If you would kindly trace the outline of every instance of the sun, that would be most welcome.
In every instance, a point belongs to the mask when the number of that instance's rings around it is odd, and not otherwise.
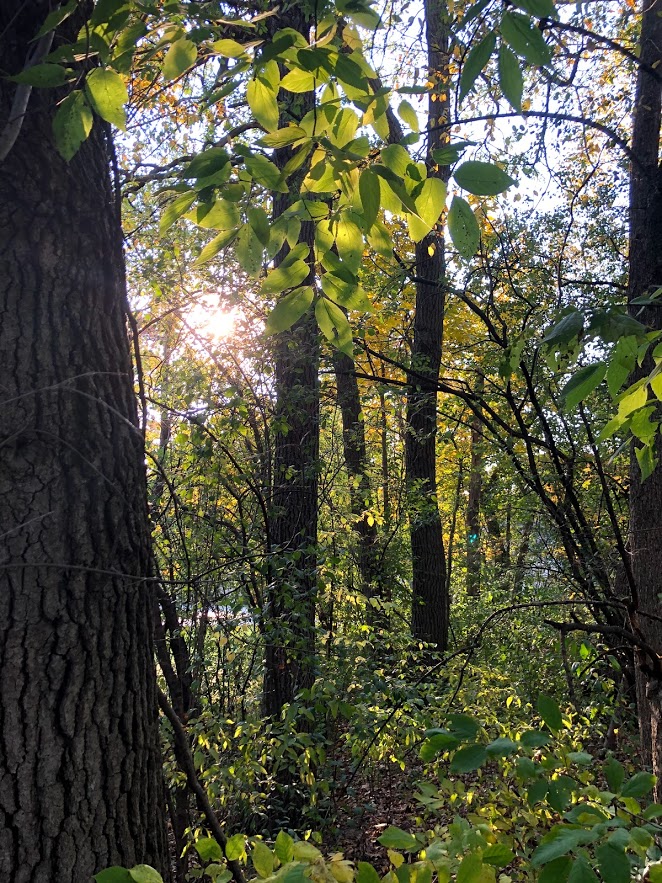
[[[211,296],[204,296],[196,301],[184,314],[185,321],[199,334],[209,339],[216,341],[232,336],[235,330],[237,315],[236,309],[225,309],[219,306],[217,297]]]

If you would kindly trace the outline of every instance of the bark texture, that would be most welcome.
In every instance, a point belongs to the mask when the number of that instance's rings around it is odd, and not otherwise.
[[[0,362],[2,366],[0,428],[0,776],[0,878],[15,883],[82,883],[108,865],[150,863],[168,877],[161,806],[163,792],[158,738],[152,632],[152,593],[149,580],[149,540],[142,436],[138,428],[124,312],[125,296],[121,232],[110,181],[107,145],[100,125],[69,165],[56,154],[50,129],[57,93],[35,89],[16,144],[0,167]],[[5,70],[14,73],[22,68],[32,40],[51,5],[9,0],[0,7],[0,52]],[[5,125],[15,87],[0,80],[0,129]],[[82,23],[79,14],[68,22],[67,33],[75,33]],[[56,33],[54,47],[67,37]]]
[[[276,353],[275,382],[277,398],[273,425],[274,435],[273,483],[269,529],[270,569],[267,601],[263,614],[263,630],[266,642],[263,705],[266,714],[277,717],[285,704],[291,702],[300,689],[312,686],[314,678],[316,600],[317,596],[317,543],[320,391],[319,386],[320,345],[318,327],[313,313],[310,309],[290,330],[278,334],[275,340]],[[297,94],[281,91],[281,123],[301,119],[314,105],[314,92]],[[299,189],[306,167],[288,180],[289,193],[273,195],[273,215],[276,220],[299,198]],[[284,17],[274,16],[271,28],[291,27],[307,37],[310,25],[309,12],[302,8],[291,8]],[[303,222],[299,239],[312,247],[314,240],[313,222]],[[275,151],[274,161],[281,169],[292,154],[290,147]],[[315,282],[311,251],[309,276],[302,284],[311,285]],[[284,245],[274,262],[277,267],[290,250]]]
[[[636,678],[640,725],[645,762],[650,763],[658,778],[657,799],[662,795],[662,621],[653,618],[662,614],[660,574],[662,570],[662,466],[658,465],[649,478],[642,482],[639,467],[633,452],[630,479],[630,548],[635,589],[633,601],[634,625],[648,649],[639,649]],[[644,0],[642,7],[642,28],[640,42],[641,67],[638,74],[633,127],[632,148],[635,160],[632,164],[630,187],[630,255],[629,300],[651,293],[662,285],[662,171],[659,158],[662,87],[659,77],[648,72],[652,69],[658,70],[662,59],[662,19],[659,0]],[[642,318],[639,306],[632,305],[633,314],[652,328],[662,329],[662,312],[659,307],[646,307]],[[646,374],[652,367],[652,362],[642,367]],[[662,454],[662,446],[658,440],[658,462]]]
[[[449,606],[446,590],[446,568],[441,519],[437,500],[436,475],[437,391],[441,360],[445,298],[445,278],[446,274],[443,233],[435,229],[416,245],[416,298],[408,398],[406,448],[406,470],[409,502],[412,563],[412,634],[414,638],[435,644],[439,650],[445,650],[448,642]],[[436,171],[430,153],[448,140],[445,131],[434,128],[449,119],[447,9],[441,0],[424,0],[429,78],[434,85],[429,100],[428,175],[437,174],[448,180],[448,169]]]
[[[357,542],[357,561],[363,595],[368,599],[367,622],[384,628],[389,620],[379,602],[386,600],[382,576],[380,546],[377,525],[373,518],[372,524],[366,512],[371,506],[371,490],[368,472],[368,459],[364,424],[361,415],[361,405],[360,392],[353,358],[337,350],[332,354],[336,379],[337,401],[341,412],[344,459],[350,482],[350,505]],[[377,603],[373,607],[372,598]]]

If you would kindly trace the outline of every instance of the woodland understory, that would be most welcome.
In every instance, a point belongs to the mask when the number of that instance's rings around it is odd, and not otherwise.
[[[662,882],[662,466],[659,462],[662,389],[662,176],[659,153],[662,88],[661,1],[399,0],[164,2],[160,0],[7,0],[0,11],[0,359],[6,370],[0,390],[0,876],[12,883],[184,883],[196,879],[221,883],[571,883]]]

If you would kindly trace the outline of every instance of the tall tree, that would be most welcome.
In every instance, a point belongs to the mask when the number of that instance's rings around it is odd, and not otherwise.
[[[632,137],[632,157],[630,187],[630,235],[628,300],[631,304],[631,312],[653,329],[662,329],[662,317],[658,306],[646,306],[642,317],[639,306],[631,301],[652,294],[662,286],[662,167],[660,163],[662,84],[659,69],[662,58],[662,17],[657,0],[643,0],[639,58]],[[662,789],[662,631],[659,576],[662,565],[662,465],[658,465],[646,480],[642,482],[640,466],[633,449],[630,477],[630,548],[633,582],[633,627],[641,638],[638,652],[637,685],[640,727],[645,760],[651,763],[658,778],[658,800]],[[643,369],[646,374],[654,367],[650,356]],[[657,446],[658,458],[662,451],[662,444],[658,437]]]
[[[406,469],[409,499],[412,564],[412,633],[414,638],[430,642],[443,651],[448,644],[449,605],[445,590],[446,568],[441,519],[437,500],[436,451],[438,382],[441,360],[446,281],[445,244],[441,227],[436,227],[416,243],[415,261],[416,283],[416,300],[410,368],[407,379],[409,383],[406,446]],[[448,13],[443,0],[427,0],[424,4],[429,82],[433,84],[428,97],[428,139],[427,162],[430,176],[446,183],[449,169],[437,167],[432,152],[447,141],[445,125],[449,118],[449,54]]]
[[[0,481],[0,845],[0,877],[17,882],[80,883],[108,865],[150,863],[168,875],[161,807],[162,778],[158,740],[152,631],[153,606],[142,434],[138,427],[124,312],[126,299],[118,207],[109,176],[111,140],[100,123],[69,164],[56,151],[52,127],[54,110],[64,95],[0,80],[0,127],[3,157],[0,167],[0,358],[3,364]],[[0,8],[0,52],[5,73],[18,74],[52,43],[58,49],[76,36],[92,3],[83,4],[54,35],[35,41],[35,34],[53,6],[45,0],[30,4],[9,0]]]
[[[312,686],[314,678],[315,622],[317,587],[317,544],[320,398],[319,379],[320,339],[315,315],[309,310],[290,328],[278,334],[275,340],[275,369],[276,403],[274,419],[274,442],[273,485],[269,528],[270,534],[271,569],[263,618],[266,644],[264,687],[264,709],[268,715],[277,716],[285,704],[291,702],[300,689]],[[280,90],[280,124],[299,123],[314,106],[315,96],[313,90],[300,94]],[[312,11],[304,6],[271,20],[272,34],[285,26],[301,34],[307,44],[312,20]],[[291,178],[286,192],[273,193],[273,220],[277,222],[300,196],[301,183],[307,171],[306,166]],[[309,270],[303,284],[311,286],[314,280],[313,251],[315,229],[311,220],[301,223],[298,244],[304,247]],[[275,151],[275,165],[282,170],[293,154],[289,146]],[[277,270],[291,251],[285,243],[276,257],[274,264]]]

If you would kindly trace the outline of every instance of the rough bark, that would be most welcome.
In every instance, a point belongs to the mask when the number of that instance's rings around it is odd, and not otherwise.
[[[350,507],[353,518],[353,527],[357,540],[357,561],[363,593],[368,601],[367,619],[370,624],[385,627],[388,619],[378,602],[385,600],[381,568],[380,546],[376,521],[369,519],[366,510],[370,508],[371,492],[368,470],[368,460],[364,425],[361,415],[361,403],[359,385],[356,377],[354,359],[336,349],[332,355],[336,379],[337,399],[341,413],[344,459],[350,482]]]
[[[320,333],[313,312],[309,311],[291,329],[276,336],[274,443],[273,483],[270,524],[270,574],[263,620],[266,642],[263,702],[266,714],[277,717],[285,704],[291,702],[299,690],[311,686],[314,679],[315,621],[317,590],[317,543],[320,393],[319,388]],[[284,91],[280,94],[283,123],[302,118],[314,105],[314,92],[297,95]],[[289,193],[273,195],[273,217],[277,220],[298,198],[299,185],[305,174],[305,170],[289,179]],[[305,9],[289,9],[286,19],[276,16],[272,19],[272,28],[291,27],[308,37],[309,21]],[[313,222],[303,222],[299,240],[312,247],[314,240]],[[282,169],[292,153],[288,147],[275,151],[274,162]],[[277,267],[287,255],[288,249],[285,245],[273,262]],[[314,273],[311,256],[311,272],[303,284],[313,285]]]
[[[466,586],[467,594],[471,597],[480,596],[482,555],[481,550],[481,517],[483,456],[482,433],[482,425],[479,413],[472,416],[470,424],[470,431],[471,455],[468,494],[466,513]],[[482,396],[484,386],[483,377],[479,376],[476,388],[476,396]]]
[[[142,434],[138,427],[124,311],[125,295],[121,231],[109,175],[108,145],[99,124],[69,165],[56,154],[50,125],[59,94],[34,89],[17,141],[0,167],[0,361],[2,365],[0,433],[0,799],[0,878],[18,883],[82,883],[108,865],[152,864],[168,877],[162,810],[163,791],[158,737],[152,627],[153,604]],[[5,71],[19,72],[50,3],[8,0],[0,7],[0,54]],[[0,79],[0,129],[5,125],[15,86]],[[67,24],[67,33],[75,33],[82,23],[78,12]]]
[[[443,233],[435,229],[416,245],[416,297],[408,397],[406,447],[405,455],[410,517],[410,538],[412,558],[412,634],[414,638],[432,643],[440,650],[445,650],[448,642],[449,606],[446,590],[446,569],[441,520],[437,499],[436,474],[437,389],[441,359],[445,296],[444,286],[446,274]],[[429,99],[428,174],[437,174],[447,180],[447,169],[437,170],[431,157],[431,151],[441,146],[448,135],[436,126],[448,120],[448,46],[447,13],[444,2],[425,0],[425,9],[429,78],[433,85]]]
[[[661,102],[662,92],[659,78],[648,72],[651,68],[658,70],[662,56],[662,18],[659,11],[659,0],[644,0],[642,7],[642,28],[640,42],[640,59],[642,63],[638,73],[633,126],[632,147],[634,158],[631,169],[630,192],[630,236],[629,301],[662,287],[662,170],[659,159]],[[633,452],[630,476],[630,548],[635,589],[633,604],[636,628],[652,652],[639,651],[636,679],[644,762],[651,764],[658,778],[657,797],[662,793],[662,622],[650,617],[662,615],[659,593],[662,564],[662,466],[658,465],[649,478],[641,482],[639,467]],[[646,307],[642,317],[639,306],[633,306],[632,311],[651,328],[662,329],[662,314],[659,307]],[[658,462],[662,454],[662,446],[658,440]],[[653,368],[651,363],[643,366],[645,372]]]

